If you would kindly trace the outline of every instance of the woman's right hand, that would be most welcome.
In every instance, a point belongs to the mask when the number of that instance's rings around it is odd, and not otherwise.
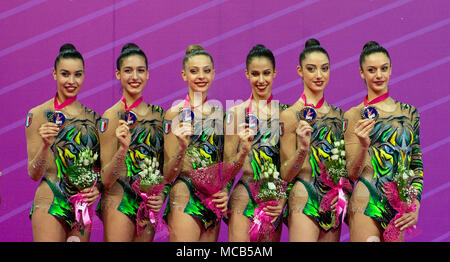
[[[358,138],[359,139],[361,144],[364,148],[368,148],[371,142],[370,136],[369,135],[372,130],[373,130],[375,123],[375,121],[371,119],[362,119],[357,122],[354,130],[355,134]]]
[[[119,120],[119,125],[116,130],[116,136],[118,140],[120,146],[125,149],[129,149],[128,148],[131,142],[131,134],[129,130],[128,123],[123,120]]]
[[[308,150],[308,149],[310,145],[311,135],[313,131],[313,129],[307,121],[301,120],[298,125],[296,130],[296,134],[298,138],[300,151],[301,150]]]
[[[45,122],[47,123],[42,124],[39,129],[39,134],[41,137],[43,141],[46,146],[50,146],[54,141],[59,132],[59,128],[55,123],[49,122]]]
[[[178,124],[173,126],[173,134],[177,137],[181,150],[184,151],[187,147],[189,144],[190,136],[194,133],[193,130],[192,124],[188,122],[181,122]]]
[[[252,143],[255,133],[256,132],[252,129],[250,129],[246,123],[243,123],[239,125],[238,134],[240,142],[239,143],[240,146],[239,149],[240,152],[244,152],[246,155],[251,149]]]

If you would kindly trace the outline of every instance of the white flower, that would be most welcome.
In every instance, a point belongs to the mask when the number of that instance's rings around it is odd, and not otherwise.
[[[271,169],[270,169],[266,172],[270,175],[273,174],[273,170]]]
[[[278,179],[279,175],[279,172],[275,171],[273,174],[273,177],[276,179]]]
[[[338,160],[339,158],[339,156],[338,155],[335,155],[331,156],[331,159],[334,160]]]
[[[403,176],[402,176],[404,180],[407,180],[409,176],[408,175],[407,173],[404,173]]]
[[[265,171],[262,175],[262,177],[266,179],[269,178],[269,174],[266,172]]]
[[[147,157],[144,161],[144,162],[147,166],[150,165],[150,161]]]
[[[149,170],[145,169],[138,174],[141,174],[141,176],[144,176],[148,175],[148,171]]]
[[[267,183],[269,189],[272,190],[276,190],[276,187],[274,183],[270,182],[268,182],[268,185]]]
[[[340,146],[340,142],[339,141],[335,141],[337,142],[334,142],[335,147],[339,147]]]
[[[410,177],[414,177],[415,175],[415,174],[413,170],[409,170],[409,175]]]
[[[84,167],[85,166],[89,166],[90,162],[89,164],[89,160],[85,159],[83,162]]]
[[[346,154],[345,151],[341,151],[341,156],[344,157],[345,157]]]
[[[342,163],[344,165],[346,165],[346,160],[343,160]]]
[[[159,166],[159,162],[155,162],[155,167],[158,168]]]
[[[95,162],[98,158],[98,154],[96,152],[93,157],[93,158]]]
[[[344,145],[344,140],[341,140],[340,143],[342,145]]]
[[[337,155],[339,152],[340,151],[336,148],[334,148],[331,150],[332,154]]]

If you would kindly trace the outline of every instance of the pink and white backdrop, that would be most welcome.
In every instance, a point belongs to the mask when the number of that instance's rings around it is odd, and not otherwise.
[[[32,241],[31,223],[28,216],[37,183],[28,178],[26,166],[27,161],[25,131],[25,118],[29,109],[47,100],[55,94],[56,86],[51,73],[54,60],[61,44],[72,42],[84,56],[86,65],[86,77],[79,99],[85,105],[101,114],[121,97],[121,88],[114,76],[115,61],[124,43],[135,42],[148,54],[150,79],[144,92],[145,101],[168,108],[173,100],[182,98],[188,88],[180,76],[182,58],[186,47],[191,44],[200,44],[215,57],[216,77],[207,96],[222,101],[248,98],[250,87],[244,73],[246,55],[253,45],[262,43],[272,50],[276,57],[278,74],[273,86],[274,97],[284,103],[293,104],[302,92],[301,81],[296,73],[298,58],[306,40],[311,37],[317,38],[328,51],[331,58],[331,77],[325,92],[327,101],[346,110],[362,101],[366,91],[358,72],[358,58],[365,41],[374,40],[385,46],[391,54],[393,69],[390,85],[390,93],[393,98],[416,106],[421,114],[421,141],[424,164],[424,188],[417,233],[405,241],[450,241],[450,178],[447,171],[449,136],[450,93],[448,69],[450,65],[450,3],[446,0],[340,0],[285,0],[281,1],[263,0],[197,0],[183,1],[151,0],[13,0],[0,3],[0,151],[0,170],[3,174],[0,180],[0,241]],[[91,241],[103,241],[103,233],[101,221],[95,217]],[[223,223],[218,241],[227,241],[227,226]],[[341,241],[349,241],[348,228],[343,226]],[[287,228],[283,227],[282,241],[288,241]],[[167,241],[163,236],[157,235],[155,241]]]

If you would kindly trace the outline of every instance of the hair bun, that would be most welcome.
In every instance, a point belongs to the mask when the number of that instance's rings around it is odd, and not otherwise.
[[[186,55],[188,55],[194,52],[194,51],[203,50],[205,49],[202,46],[195,44],[191,45],[186,49]]]
[[[308,39],[305,43],[305,48],[311,47],[314,46],[320,46],[320,42],[317,39],[312,38]]]
[[[61,46],[59,51],[60,53],[66,51],[76,51],[76,49],[74,45],[70,43],[65,43],[67,44],[64,44]]]
[[[262,44],[257,44],[251,49],[256,50],[268,49]]]
[[[134,43],[128,43],[123,46],[121,51],[122,53],[129,49],[136,49],[140,50],[140,48]]]
[[[374,47],[378,47],[380,46],[377,42],[373,41],[370,41],[368,42],[364,45],[363,50]]]

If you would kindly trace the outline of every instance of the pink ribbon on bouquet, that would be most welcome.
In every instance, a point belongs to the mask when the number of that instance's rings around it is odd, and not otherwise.
[[[88,203],[84,200],[83,193],[77,193],[69,198],[69,202],[73,204],[74,205],[75,213],[76,227],[80,229],[84,229],[84,228],[92,223],[90,216],[91,210],[92,208],[88,206]],[[97,181],[97,178],[89,192],[90,193],[96,185]]]
[[[161,229],[163,225],[162,221],[163,221],[159,214],[159,213],[153,211],[147,207],[147,201],[150,196],[155,196],[160,194],[164,190],[165,185],[155,185],[151,186],[149,192],[142,192],[139,187],[140,179],[138,179],[132,184],[132,188],[136,191],[143,200],[140,205],[137,212],[136,216],[137,222],[136,220],[136,225],[137,233],[140,234],[145,228],[147,224],[147,218],[155,232]]]
[[[253,220],[248,233],[250,233],[250,241],[253,242],[260,241],[262,235],[267,232],[269,236],[270,240],[275,229],[273,225],[272,225],[271,221],[273,217],[266,214],[266,213],[263,209],[267,206],[277,206],[279,201],[266,201],[268,202],[259,203],[257,208],[255,210]]]
[[[327,211],[331,209],[331,203],[336,196],[338,197],[336,208],[336,218],[339,219],[339,217],[342,213],[341,224],[343,224],[347,211],[347,203],[344,190],[348,192],[352,190],[352,187],[348,179],[340,178],[336,185],[333,180],[329,177],[323,164],[320,164],[320,168],[321,172],[320,178],[325,185],[331,188],[323,197],[321,202],[320,207],[323,211]],[[339,227],[340,224],[335,223],[333,227],[335,229]]]
[[[404,215],[403,214],[416,211],[416,206],[414,203],[410,204],[401,201],[398,192],[397,184],[394,182],[388,182],[384,184],[385,194],[388,200],[390,205],[398,212],[393,219],[391,219],[383,234],[383,237],[386,242],[398,242],[400,239],[401,230],[395,226],[395,221]],[[414,227],[410,227],[406,229],[411,232]]]

